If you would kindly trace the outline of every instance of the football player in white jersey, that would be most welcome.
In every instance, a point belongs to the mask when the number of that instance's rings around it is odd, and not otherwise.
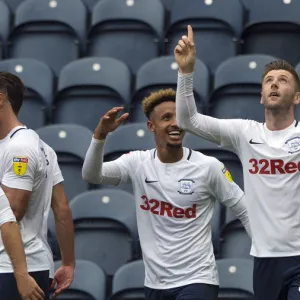
[[[14,273],[17,283],[18,291],[22,298],[23,299],[44,299],[44,294],[33,278],[28,274],[25,254],[24,251],[20,231],[16,219],[12,211],[8,200],[3,190],[0,187],[0,229],[3,242],[5,249],[9,256],[13,266]]]
[[[211,235],[211,221],[214,208],[217,201],[231,208],[247,228],[248,221],[247,214],[244,203],[243,192],[232,180],[229,173],[221,162],[216,159],[182,146],[182,140],[185,133],[176,125],[175,98],[175,90],[169,89],[153,93],[143,101],[143,110],[148,119],[148,128],[155,135],[156,148],[146,151],[134,151],[123,155],[116,160],[103,163],[103,151],[107,134],[117,128],[123,120],[129,116],[126,112],[120,118],[116,117],[123,108],[117,107],[107,112],[101,119],[95,131],[85,159],[82,172],[84,180],[96,184],[108,184],[117,185],[121,183],[129,183],[133,185],[137,217],[138,229],[145,268],[145,291],[147,300],[201,300],[215,300],[218,296],[218,275],[213,250]]]
[[[266,65],[262,78],[262,89],[260,101],[265,111],[265,123],[260,123],[252,120],[230,119],[218,119],[203,115],[197,112],[193,91],[193,76],[196,54],[192,28],[188,25],[188,36],[183,36],[174,50],[175,57],[179,67],[176,106],[177,104],[177,120],[180,127],[202,137],[234,151],[239,157],[243,166],[244,185],[252,237],[251,253],[254,257],[254,293],[257,300],[293,300],[300,299],[300,182],[299,176],[300,168],[300,126],[295,118],[295,107],[300,101],[299,77],[292,66],[288,63],[281,60],[272,62]]]
[[[1,186],[9,201],[20,227],[29,273],[36,281],[45,294],[45,299],[49,299],[50,283],[56,289],[55,295],[70,285],[73,278],[74,268],[74,241],[72,217],[62,185],[63,179],[57,161],[56,155],[52,148],[45,144],[33,130],[28,129],[17,120],[17,115],[22,105],[24,94],[24,86],[18,77],[10,73],[0,72],[0,178]],[[0,239],[0,290],[1,300],[20,299],[16,287],[16,281],[13,275],[13,270],[11,262],[4,248],[2,239]],[[60,245],[62,257],[62,265],[54,275],[52,253],[47,241],[47,219],[51,206],[55,216],[57,236]]]

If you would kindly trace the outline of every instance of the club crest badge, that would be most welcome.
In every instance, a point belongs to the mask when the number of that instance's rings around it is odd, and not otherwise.
[[[294,137],[290,139],[285,142],[285,143],[288,147],[289,151],[290,154],[295,153],[300,151],[300,137]]]
[[[190,179],[181,179],[180,181],[179,179],[180,187],[180,191],[178,191],[178,193],[186,195],[190,195],[194,193],[193,188],[194,181]]]

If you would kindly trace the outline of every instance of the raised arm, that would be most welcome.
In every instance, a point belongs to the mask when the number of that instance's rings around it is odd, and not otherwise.
[[[236,148],[239,135],[239,129],[245,126],[240,124],[245,120],[231,120],[219,119],[198,113],[193,92],[193,75],[195,70],[196,52],[192,28],[189,24],[188,29],[188,36],[183,36],[174,50],[175,59],[179,67],[178,80],[176,98],[176,115],[178,126],[183,129],[211,141],[220,145],[227,146],[231,148]],[[202,84],[200,82],[196,84]]]
[[[105,140],[108,133],[113,131],[128,117],[128,113],[123,114],[120,118],[117,118],[118,114],[124,107],[115,107],[109,111],[101,118],[99,123],[94,132],[94,136],[93,137],[85,158],[82,171],[82,176],[84,180],[90,183],[95,184],[101,184],[118,185],[122,180],[126,174],[122,171],[122,165],[118,162],[119,160],[108,162],[103,163],[103,157]]]

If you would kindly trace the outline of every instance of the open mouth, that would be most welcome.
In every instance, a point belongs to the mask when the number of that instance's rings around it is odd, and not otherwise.
[[[173,137],[177,137],[181,135],[181,131],[177,130],[172,130],[174,131],[170,131],[168,134],[168,135]]]
[[[275,96],[273,97],[279,97],[279,93],[277,92],[271,92],[270,94],[270,98],[271,97]]]

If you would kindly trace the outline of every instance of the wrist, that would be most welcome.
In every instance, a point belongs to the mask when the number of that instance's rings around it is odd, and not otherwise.
[[[107,136],[108,135],[100,132],[96,132],[96,130],[93,135],[94,138],[98,140],[102,140],[106,139]]]
[[[192,74],[194,71],[194,67],[190,67],[182,68],[179,67],[179,73],[184,74]]]

